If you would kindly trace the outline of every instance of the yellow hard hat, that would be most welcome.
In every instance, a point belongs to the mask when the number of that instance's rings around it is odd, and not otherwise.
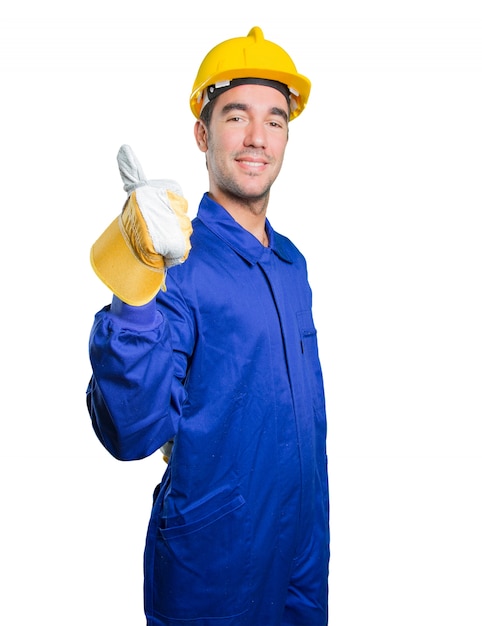
[[[265,39],[262,30],[258,27],[253,27],[246,37],[235,38],[224,41],[213,48],[206,56],[201,64],[193,86],[190,102],[192,112],[198,119],[205,100],[205,94],[208,86],[215,85],[227,86],[231,80],[243,78],[263,79],[277,82],[287,86],[289,90],[290,112],[290,121],[298,116],[305,107],[310,93],[311,83],[309,79],[298,73],[290,56],[278,45]]]

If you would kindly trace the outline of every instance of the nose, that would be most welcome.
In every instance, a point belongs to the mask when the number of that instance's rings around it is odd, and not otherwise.
[[[260,121],[251,120],[247,128],[244,141],[244,145],[247,147],[266,148],[266,129],[264,123]]]

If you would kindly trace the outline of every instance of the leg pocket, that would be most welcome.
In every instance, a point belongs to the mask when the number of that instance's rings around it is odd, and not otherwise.
[[[232,618],[245,612],[249,607],[249,584],[250,538],[244,498],[239,495],[217,494],[191,510],[183,519],[184,523],[179,524],[179,519],[162,518],[157,533],[153,573],[154,579],[152,588],[155,611],[159,616],[185,620],[209,618],[214,619]]]

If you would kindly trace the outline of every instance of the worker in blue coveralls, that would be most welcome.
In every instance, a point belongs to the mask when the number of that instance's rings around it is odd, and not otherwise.
[[[127,199],[121,213],[93,245],[90,258],[95,272],[113,293],[112,303],[96,314],[89,343],[93,374],[87,390],[87,404],[97,437],[113,456],[124,461],[144,458],[162,449],[168,464],[155,492],[144,557],[144,598],[148,626],[325,626],[328,622],[329,514],[324,393],[305,258],[290,240],[274,231],[266,217],[271,187],[280,172],[287,143],[289,123],[304,110],[312,83],[297,71],[292,59],[281,47],[265,39],[259,26],[247,35],[222,42],[206,54],[195,80],[189,105],[196,118],[194,132],[197,147],[205,154],[209,184],[192,224],[187,215],[187,203],[176,181],[147,179],[131,147],[123,145],[117,157]]]

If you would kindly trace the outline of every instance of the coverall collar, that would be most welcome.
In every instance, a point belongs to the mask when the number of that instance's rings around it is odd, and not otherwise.
[[[234,220],[230,214],[219,204],[209,197],[208,192],[203,195],[200,203],[197,218],[211,231],[220,238],[250,264],[254,265],[260,260],[266,249],[255,237]],[[282,260],[289,263],[293,263],[293,259],[284,245],[283,238],[274,231],[267,219],[266,228],[269,240],[269,247]]]

